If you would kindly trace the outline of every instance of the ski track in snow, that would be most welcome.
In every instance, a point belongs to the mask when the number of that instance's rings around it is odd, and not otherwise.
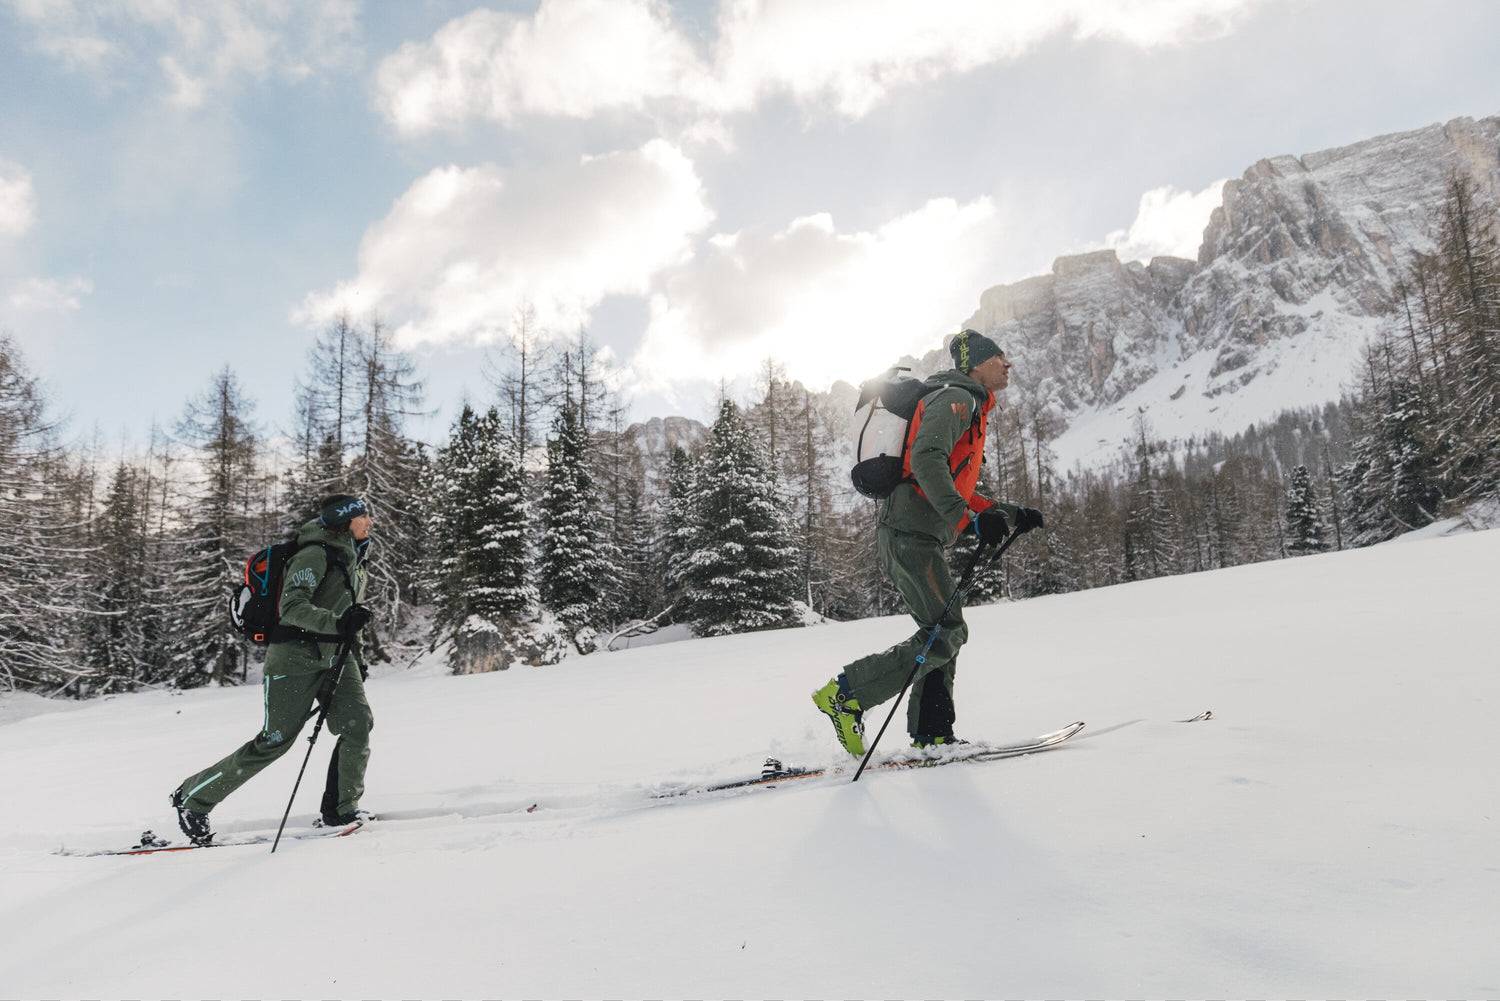
[[[807,695],[848,660],[906,636],[903,617],[666,644],[483,676],[441,677],[428,665],[371,677],[376,724],[365,805],[385,818],[353,836],[138,857],[65,858],[56,850],[128,846],[146,829],[180,842],[165,796],[182,777],[249,738],[260,719],[258,688],[143,693],[60,707],[21,696],[0,696],[0,996],[481,996],[1500,996],[1500,837],[1499,727],[1500,683],[1493,642],[1500,532],[1479,532],[974,609],[958,679],[959,733],[1005,743],[1085,719],[1088,729],[1062,747],[1027,757],[906,772],[851,774],[700,796],[652,799],[651,792],[757,774],[766,755],[806,767],[846,760]],[[307,744],[304,740],[212,814],[223,833],[274,831]],[[288,829],[310,824],[332,742],[325,733],[314,753]],[[900,717],[882,739],[881,754],[902,748]],[[866,717],[872,736],[889,706]]]

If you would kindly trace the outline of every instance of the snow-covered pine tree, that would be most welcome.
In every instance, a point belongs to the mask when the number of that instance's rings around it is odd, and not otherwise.
[[[79,617],[83,660],[89,672],[91,693],[134,690],[139,683],[150,681],[153,661],[159,657],[160,612],[152,600],[154,571],[143,518],[139,471],[122,461],[116,468],[100,514],[94,524],[94,551],[90,554],[86,598],[89,614]]]
[[[291,534],[318,514],[321,499],[329,494],[352,492],[346,477],[347,453],[355,436],[351,428],[358,409],[358,358],[364,334],[345,312],[318,336],[308,354],[306,378],[295,379],[295,411],[289,436],[295,449],[283,478],[284,529]]]
[[[1177,554],[1173,532],[1173,516],[1151,459],[1151,446],[1143,423],[1137,427],[1137,471],[1130,488],[1129,500],[1125,522],[1125,574],[1127,580],[1139,580],[1168,575],[1176,572]]]
[[[857,496],[847,482],[831,482],[828,470],[842,467],[834,455],[833,417],[826,404],[815,398],[807,387],[798,382],[782,394],[796,404],[786,427],[787,460],[784,466],[791,517],[797,531],[799,591],[817,613],[850,619],[865,613],[853,559],[859,551],[859,538],[872,526],[839,513],[835,491],[836,486],[851,504]],[[841,429],[837,439],[846,437]]]
[[[1297,465],[1291,472],[1287,489],[1285,517],[1286,547],[1292,556],[1326,551],[1328,547],[1326,539],[1327,532],[1325,520],[1316,493],[1310,472],[1305,465]]]
[[[389,331],[376,319],[356,343],[358,407],[354,417],[355,449],[344,477],[349,492],[365,499],[375,519],[375,558],[370,562],[371,582],[365,598],[378,613],[369,634],[374,642],[374,655],[380,659],[379,631],[382,625],[398,626],[412,600],[426,548],[426,520],[418,502],[421,495],[420,477],[427,465],[422,447],[405,435],[406,420],[420,413],[424,387],[410,358],[395,348]]]
[[[1417,384],[1404,377],[1387,378],[1372,361],[1365,397],[1356,410],[1352,461],[1339,468],[1337,476],[1348,506],[1344,516],[1355,546],[1374,544],[1430,523],[1436,517],[1441,495],[1423,402]]]
[[[1211,568],[1222,568],[1234,565],[1233,552],[1238,523],[1237,499],[1232,488],[1221,483],[1219,475],[1212,472],[1204,476],[1203,502],[1204,540],[1208,563]]]
[[[35,691],[45,695],[80,694],[87,673],[73,664],[73,638],[79,611],[70,607],[76,595],[77,565],[70,565],[68,540],[60,534],[66,522],[56,487],[66,471],[42,390],[31,375],[18,348],[8,336],[0,335],[0,575],[7,583],[0,591],[0,685],[7,689]]]
[[[673,448],[667,464],[665,476],[665,495],[662,499],[659,534],[660,542],[656,548],[659,558],[658,566],[664,585],[666,604],[672,608],[672,620],[679,622],[691,622],[693,615],[688,599],[687,572],[693,554],[698,548],[699,530],[695,507],[696,484],[694,463],[686,450],[679,444]]]
[[[525,470],[540,449],[544,436],[543,418],[548,401],[543,375],[551,355],[546,346],[550,333],[539,325],[534,307],[526,301],[516,308],[505,337],[486,357],[484,374],[496,391],[501,403],[501,411],[517,465]]]
[[[1055,455],[1051,444],[1063,428],[1057,416],[1033,397],[1027,397],[1017,406],[1024,418],[1023,433],[1029,434],[1032,440],[1031,464],[1034,477],[1035,497],[1028,505],[1050,514],[1048,525],[1065,525],[1076,508],[1064,491],[1059,489],[1054,471]],[[1027,547],[1026,595],[1056,594],[1077,589],[1076,560],[1066,533],[1056,533],[1050,528],[1033,534]]]
[[[684,574],[696,633],[704,636],[723,635],[796,624],[800,607],[798,601],[797,546],[784,507],[779,503],[768,461],[733,401],[724,399],[697,472],[695,502],[699,544]]]
[[[597,477],[597,489],[610,531],[609,542],[617,556],[616,575],[606,590],[607,618],[620,623],[636,622],[652,618],[665,607],[663,583],[654,566],[654,526],[648,513],[646,456],[638,449],[638,437],[625,426],[626,407],[620,401],[604,396],[598,402],[609,406],[600,430],[591,436],[592,468]]]
[[[548,460],[544,492],[539,506],[542,524],[539,577],[542,600],[572,632],[581,651],[591,649],[590,631],[608,624],[600,619],[608,594],[607,582],[614,577],[616,560],[589,461],[589,442],[575,407],[566,401],[556,414],[547,447]]]
[[[453,636],[475,617],[495,627],[528,611],[538,599],[527,553],[528,512],[523,478],[514,449],[494,407],[481,417],[466,403],[435,463],[427,529],[432,544],[427,587],[434,605],[434,642]]]
[[[281,527],[283,534],[293,534],[307,522],[315,518],[320,512],[322,498],[333,493],[346,493],[344,462],[333,433],[327,432],[320,442],[313,437],[311,447],[304,450],[299,446],[299,452],[284,475],[282,485],[282,504],[284,511]]]
[[[253,404],[245,398],[233,373],[227,367],[215,375],[207,392],[189,402],[176,434],[195,452],[195,473],[181,521],[182,527],[164,548],[163,586],[166,600],[165,629],[172,656],[166,680],[182,688],[241,681],[247,662],[246,644],[231,628],[225,605],[230,586],[243,571],[243,560],[264,541],[251,525],[260,523],[261,511],[251,503],[263,496],[256,486],[260,441],[249,419]]]
[[[1078,550],[1083,571],[1081,583],[1083,587],[1111,586],[1125,581],[1122,541],[1124,533],[1120,507],[1116,500],[1113,479],[1084,472],[1073,491],[1081,500]],[[1066,521],[1058,525],[1066,531]]]
[[[1494,203],[1487,204],[1472,179],[1455,174],[1449,183],[1437,239],[1438,252],[1427,260],[1432,282],[1434,317],[1444,354],[1448,359],[1448,390],[1440,410],[1431,420],[1426,436],[1439,445],[1436,455],[1449,497],[1466,499],[1500,492],[1500,236]]]
[[[660,576],[653,572],[655,557],[650,520],[647,514],[640,480],[631,480],[623,485],[618,514],[614,519],[614,549],[618,556],[613,602],[619,622],[629,622],[649,618],[664,608],[664,587]]]

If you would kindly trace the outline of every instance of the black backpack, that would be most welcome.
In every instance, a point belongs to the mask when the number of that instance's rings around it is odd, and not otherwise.
[[[279,605],[285,568],[294,554],[307,545],[317,545],[323,548],[331,566],[337,566],[342,573],[352,596],[356,593],[347,566],[336,549],[328,544],[315,542],[300,544],[294,539],[286,539],[252,553],[246,561],[244,583],[231,587],[229,612],[232,627],[257,646],[299,639],[337,641],[343,638],[336,635],[316,634],[296,627],[279,625]]]

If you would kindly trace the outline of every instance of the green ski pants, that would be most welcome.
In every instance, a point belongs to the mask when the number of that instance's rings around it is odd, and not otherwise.
[[[853,696],[865,711],[898,695],[956,585],[947,561],[945,548],[930,536],[900,532],[882,525],[877,532],[878,553],[882,569],[901,593],[919,629],[913,636],[883,651],[857,660],[843,668]],[[957,666],[957,656],[969,633],[958,602],[949,611],[923,664],[918,667],[908,703],[908,733],[951,732],[953,687]],[[930,718],[934,703],[948,707],[940,723],[922,719],[924,702],[928,705]],[[942,691],[927,692],[930,685],[941,685]]]
[[[289,750],[308,719],[329,671],[310,673],[266,676],[263,683],[265,715],[263,728],[257,736],[223,759],[182,782],[187,809],[205,813]],[[364,776],[369,757],[369,734],[373,726],[373,716],[365,694],[360,672],[352,660],[346,664],[332,699],[326,722],[328,730],[340,738],[338,765],[338,813],[356,811],[364,789]]]

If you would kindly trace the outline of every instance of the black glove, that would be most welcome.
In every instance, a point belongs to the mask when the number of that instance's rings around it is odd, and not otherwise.
[[[355,604],[349,607],[340,617],[338,621],[338,633],[344,637],[352,637],[372,619],[373,614],[366,606]]]
[[[368,681],[369,673],[367,666],[362,663],[357,665],[362,681]]]
[[[974,520],[974,530],[982,542],[988,544],[999,544],[1009,535],[1010,531],[1003,514],[997,509],[993,507],[980,512]]]
[[[1044,528],[1044,520],[1040,511],[1024,507],[1020,507],[1017,513],[1015,530],[1017,534],[1023,534],[1032,530]]]

